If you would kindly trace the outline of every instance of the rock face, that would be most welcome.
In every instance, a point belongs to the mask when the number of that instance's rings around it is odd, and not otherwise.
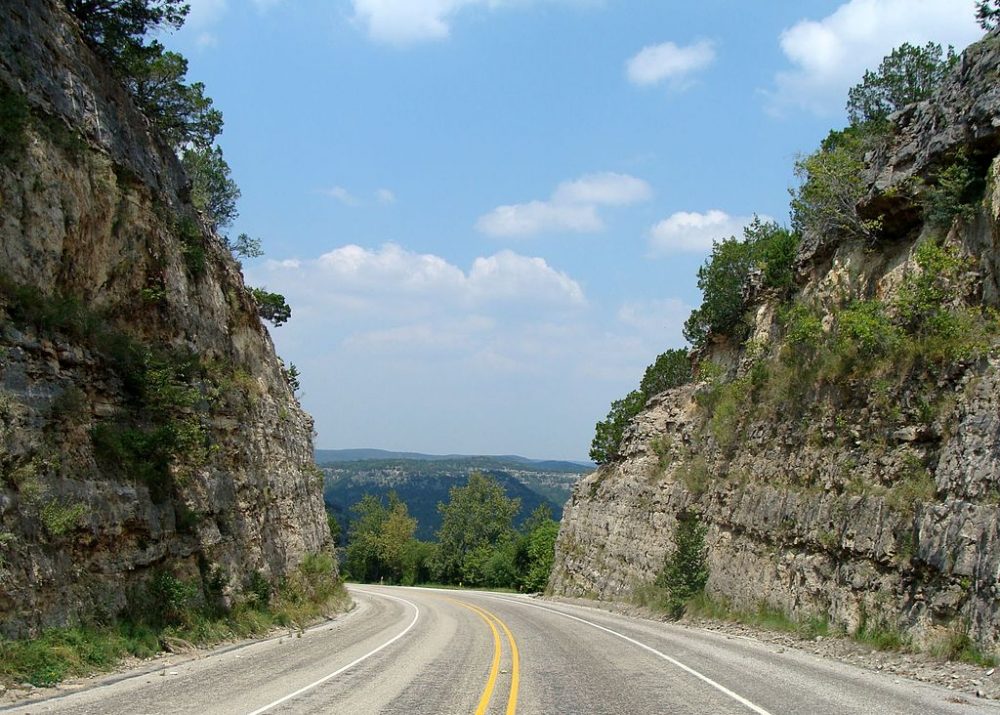
[[[5,3],[0,31],[0,85],[4,101],[24,105],[25,115],[3,130],[0,172],[0,636],[27,636],[45,627],[116,615],[160,570],[200,581],[204,591],[226,601],[262,575],[273,582],[292,571],[305,557],[331,548],[319,478],[313,464],[312,420],[298,405],[234,260],[221,240],[205,229],[188,199],[189,184],[173,152],[161,142],[121,87],[79,37],[73,22],[54,0],[13,0]]]
[[[580,481],[565,509],[549,589],[560,594],[622,600],[654,579],[671,548],[679,514],[695,512],[707,527],[708,593],[746,610],[765,604],[799,618],[821,617],[850,630],[875,623],[903,631],[919,644],[956,634],[969,636],[982,648],[995,649],[1000,642],[1000,364],[995,342],[981,357],[949,363],[935,378],[850,379],[838,384],[811,383],[743,413],[712,412],[702,405],[711,385],[688,385],[655,396],[625,432],[620,458]],[[1000,35],[994,33],[969,49],[937,96],[897,114],[889,143],[867,156],[868,194],[860,208],[870,216],[885,216],[888,239],[873,246],[834,236],[806,236],[800,246],[796,300],[817,308],[825,330],[849,300],[866,297],[892,301],[914,269],[917,247],[935,239],[966,257],[968,270],[950,288],[971,306],[997,306],[1000,245]],[[949,229],[925,225],[919,203],[928,179],[962,152],[988,177],[985,195],[972,216],[956,219]],[[755,362],[776,370],[781,331],[777,298],[764,295],[753,302],[754,330],[742,349],[717,345],[706,357],[730,370],[730,379],[753,380],[749,372]]]

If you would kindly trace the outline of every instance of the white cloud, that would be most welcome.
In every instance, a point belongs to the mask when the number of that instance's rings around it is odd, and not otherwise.
[[[526,204],[502,205],[477,220],[476,229],[480,232],[495,236],[524,236],[550,232],[572,232],[583,233],[600,231],[605,227],[596,211],[596,207],[588,205],[560,205],[548,202],[533,201]]]
[[[752,221],[752,217],[734,217],[716,208],[703,213],[693,212],[677,212],[653,226],[650,230],[649,246],[651,255],[656,256],[680,252],[706,252],[711,249],[713,241],[734,236],[741,237],[744,227]],[[760,216],[761,220],[768,221],[768,217]]]
[[[265,262],[268,281],[291,285],[293,291],[308,291],[314,295],[326,294],[367,298],[393,296],[406,303],[425,301],[430,308],[435,303],[451,306],[458,304],[475,307],[501,302],[529,303],[533,306],[573,307],[585,304],[585,297],[579,284],[567,275],[549,266],[544,259],[524,256],[505,250],[489,257],[477,257],[468,272],[433,254],[417,254],[389,242],[375,251],[353,244],[340,247],[309,261],[294,259]],[[369,305],[363,301],[355,305]]]
[[[360,201],[344,187],[338,186],[333,187],[322,191],[323,194],[335,199],[346,206],[352,206],[352,207],[360,205]]]
[[[382,205],[387,205],[395,203],[396,199],[394,192],[386,188],[378,188],[375,193],[375,197],[377,202]]]
[[[905,42],[921,45],[932,41],[962,49],[983,34],[974,20],[974,0],[850,0],[821,20],[803,20],[783,32],[780,39],[781,49],[794,67],[776,74],[774,88],[767,92],[769,111],[779,113],[789,108],[803,108],[821,114],[833,113],[844,106],[849,88],[860,81],[866,69],[874,69],[891,50]]]
[[[587,174],[577,180],[560,183],[553,195],[552,200],[554,204],[585,204],[618,206],[631,204],[648,200],[652,197],[652,190],[648,183],[632,176],[610,172]]]
[[[526,236],[549,232],[567,232],[584,233],[602,231],[605,226],[598,213],[598,206],[624,206],[648,200],[652,195],[652,190],[647,182],[632,176],[610,172],[583,175],[578,179],[559,184],[548,201],[533,201],[520,204],[502,205],[477,219],[476,230],[494,236]]]
[[[492,10],[504,7],[537,3],[546,0],[351,0],[355,21],[366,29],[370,38],[378,42],[397,45],[410,45],[415,43],[445,39],[450,35],[452,23],[460,12],[477,8]],[[600,0],[562,0],[563,4],[568,2],[589,4]]]
[[[654,85],[668,79],[675,88],[684,88],[693,73],[706,68],[714,61],[716,55],[713,41],[702,40],[686,46],[679,46],[672,42],[645,47],[628,61],[626,66],[627,76],[631,83],[642,86]]]

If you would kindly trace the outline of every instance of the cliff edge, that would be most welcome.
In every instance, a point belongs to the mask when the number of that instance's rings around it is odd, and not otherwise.
[[[310,555],[330,551],[331,543],[312,446],[312,420],[298,405],[234,258],[190,203],[190,184],[172,149],[163,143],[120,84],[81,39],[75,23],[54,0],[10,0],[0,27],[0,92],[3,105],[0,162],[0,636],[36,635],[44,627],[112,618],[138,602],[151,581],[162,572],[198,585],[204,597],[228,604],[264,579],[275,585]]]
[[[854,207],[862,227],[875,227],[867,238],[844,231],[803,231],[794,264],[795,279],[786,293],[768,289],[753,275],[744,288],[746,337],[715,336],[697,357],[701,381],[657,394],[628,426],[616,457],[580,482],[565,508],[549,590],[559,594],[623,600],[653,581],[673,547],[679,523],[694,514],[706,528],[707,594],[738,609],[773,608],[799,619],[819,618],[852,632],[876,624],[925,645],[956,634],[990,650],[1000,642],[1000,331],[996,313],[1000,294],[1000,38],[995,31],[966,51],[931,98],[890,116],[884,138],[863,156],[862,197]]]

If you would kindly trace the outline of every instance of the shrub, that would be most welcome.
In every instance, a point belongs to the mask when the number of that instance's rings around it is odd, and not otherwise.
[[[238,215],[236,204],[241,192],[231,177],[230,167],[223,157],[222,149],[217,146],[211,147],[192,145],[184,150],[180,158],[191,181],[191,201],[197,209],[203,212],[210,226],[215,230],[231,225]]]
[[[952,162],[936,172],[925,194],[923,204],[926,221],[935,227],[948,228],[957,217],[969,222],[975,215],[977,204],[981,201],[986,185],[984,172],[978,170],[968,157],[964,150],[960,150]]]
[[[659,355],[653,363],[647,367],[640,384],[640,391],[647,398],[664,391],[690,382],[693,376],[691,362],[687,351],[682,349],[670,349]]]
[[[881,227],[881,220],[865,219],[858,214],[857,207],[867,188],[863,181],[864,155],[874,138],[863,129],[849,128],[841,132],[831,132],[819,151],[795,161],[794,173],[801,185],[791,191],[792,225],[799,232],[811,231],[821,235],[839,235],[873,241]]]
[[[595,427],[595,435],[592,441],[589,455],[592,460],[599,464],[605,464],[612,461],[617,457],[624,431],[629,422],[640,412],[645,404],[646,398],[640,390],[631,391],[625,398],[613,402],[605,420],[598,422]]]
[[[678,516],[674,536],[674,548],[665,556],[664,565],[654,581],[655,586],[664,590],[666,598],[662,605],[671,617],[680,618],[684,613],[687,602],[704,591],[709,574],[705,558],[705,547],[704,538],[707,530],[695,513],[683,512]]]
[[[745,319],[744,288],[752,270],[760,271],[762,286],[784,293],[793,286],[794,278],[793,267],[799,241],[799,235],[772,222],[765,222],[756,217],[745,229],[742,241],[732,237],[713,243],[712,254],[698,272],[698,286],[703,295],[702,305],[692,312],[684,327],[684,337],[697,348],[705,345],[710,334],[729,336],[741,341],[745,338],[749,327]]]
[[[205,245],[205,239],[196,220],[189,216],[181,216],[178,220],[176,225],[177,235],[186,266],[190,274],[196,278],[204,274],[207,266],[207,255]]]
[[[855,302],[840,312],[837,325],[837,336],[841,349],[861,358],[873,358],[887,356],[898,343],[901,337],[899,329],[890,321],[881,302],[876,300]]]

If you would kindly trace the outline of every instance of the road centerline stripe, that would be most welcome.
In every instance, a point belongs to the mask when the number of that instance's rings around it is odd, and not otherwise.
[[[474,613],[484,621],[492,632],[494,644],[494,653],[487,683],[482,693],[474,715],[486,715],[498,677],[501,653],[501,643],[499,633],[494,623],[480,610],[459,600],[448,597],[444,598]]]
[[[559,610],[517,600],[481,594],[488,598],[513,604],[517,604],[555,614],[590,626],[613,635],[649,652],[668,662],[678,668],[697,678],[759,715],[772,715],[767,710],[757,705],[714,680],[676,659],[635,639],[614,630],[585,619],[563,612]]]
[[[448,599],[484,614],[495,621],[503,629],[511,651],[511,682],[506,711],[506,715],[515,715],[516,711],[519,688],[519,682],[520,660],[519,651],[512,633],[504,621],[494,613],[482,607],[453,599]]]
[[[410,601],[395,596],[358,589],[358,591],[369,595],[386,598],[401,602],[413,608],[415,613],[413,619],[406,628],[394,637],[348,664],[316,681],[247,714],[249,715],[261,715],[279,705],[307,692],[341,674],[352,668],[396,642],[408,633],[416,624],[420,617],[420,611],[418,606]]]

